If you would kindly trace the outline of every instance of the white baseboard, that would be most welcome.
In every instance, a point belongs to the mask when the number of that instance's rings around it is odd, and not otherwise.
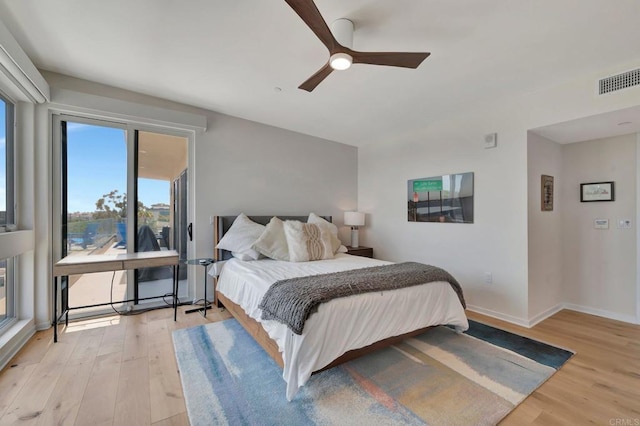
[[[633,324],[640,324],[640,321],[632,315],[622,314],[605,310],[584,306],[567,303],[562,304],[562,308],[597,316],[619,321],[625,322]]]
[[[536,315],[529,319],[528,324],[529,322],[529,327],[532,327],[544,320],[550,317],[556,313],[564,309],[565,308],[564,304],[560,303]]]
[[[32,320],[21,320],[16,323],[8,330],[3,334],[0,340],[0,370],[4,368],[8,363],[36,332],[35,327]]]
[[[476,306],[467,304],[467,309],[471,311],[475,312],[489,316],[517,325],[529,328],[529,322],[523,319],[509,315]]]
[[[41,331],[46,330],[52,327],[52,323],[49,321],[45,321],[43,322],[37,323],[35,326],[36,331]]]
[[[560,303],[538,314],[527,320],[472,305],[467,305],[468,310],[482,314],[514,324],[528,328],[532,327],[562,310],[566,309],[588,314],[633,324],[640,324],[640,320],[631,315],[627,315],[609,311],[568,303]]]

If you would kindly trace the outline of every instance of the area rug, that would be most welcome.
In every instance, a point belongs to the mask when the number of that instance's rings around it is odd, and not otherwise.
[[[252,338],[234,318],[223,321],[175,331],[173,335],[175,350],[191,425],[425,425],[491,425],[497,423],[554,373],[574,353],[472,321],[468,332],[460,334],[445,326],[435,327],[423,334],[313,376],[290,403],[286,401],[281,369]]]

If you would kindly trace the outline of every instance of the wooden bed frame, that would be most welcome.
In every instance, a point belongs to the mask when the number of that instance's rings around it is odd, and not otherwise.
[[[259,322],[248,316],[242,308],[217,291],[216,284],[216,278],[214,278],[215,298],[214,303],[219,307],[223,305],[256,341],[275,361],[282,369],[284,366],[281,354],[275,341],[271,339]],[[426,327],[407,333],[382,340],[361,348],[348,351],[321,369],[314,372],[314,374],[328,369],[374,351],[397,343],[405,339],[425,332],[432,327]],[[214,216],[214,247],[228,229],[235,216]],[[214,260],[225,260],[231,257],[230,253],[214,248]],[[272,216],[249,216],[250,219],[258,223],[265,224],[270,220]],[[291,216],[277,216],[284,220],[298,220],[306,222],[307,217]],[[323,216],[326,220],[331,221],[331,216]]]

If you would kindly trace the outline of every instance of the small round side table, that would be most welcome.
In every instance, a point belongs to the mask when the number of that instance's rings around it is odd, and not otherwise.
[[[187,314],[195,312],[201,312],[205,318],[206,316],[206,311],[212,307],[207,298],[207,278],[208,266],[216,262],[216,260],[209,258],[197,258],[184,261],[187,265],[200,265],[204,267],[204,306],[196,308],[187,310],[184,312]],[[215,300],[215,294],[214,296],[214,302]]]

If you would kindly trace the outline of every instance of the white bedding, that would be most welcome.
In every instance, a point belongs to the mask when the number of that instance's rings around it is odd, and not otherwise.
[[[249,316],[261,323],[268,334],[278,345],[284,362],[283,377],[287,384],[286,398],[291,400],[300,386],[304,385],[313,372],[324,367],[347,351],[363,347],[380,340],[432,325],[448,324],[463,332],[468,328],[467,319],[458,297],[449,283],[439,282],[378,293],[369,293],[332,300],[319,306],[318,311],[308,318],[302,335],[296,335],[285,325],[275,321],[262,320],[258,306],[263,296],[272,283],[282,279],[381,265],[389,262],[339,253],[334,259],[297,263],[268,259],[246,262],[234,258],[224,263],[216,288],[229,299],[242,307]]]

